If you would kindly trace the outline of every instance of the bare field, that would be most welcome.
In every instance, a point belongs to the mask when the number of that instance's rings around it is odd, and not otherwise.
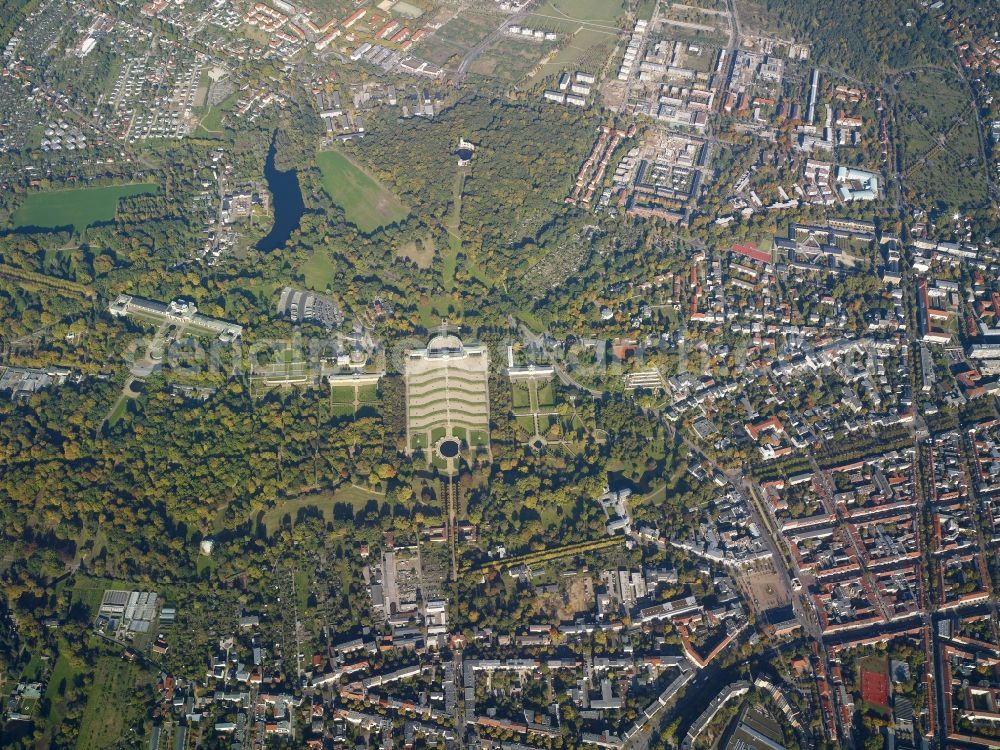
[[[550,615],[555,617],[561,621],[568,621],[591,609],[594,604],[594,586],[592,578],[588,575],[577,575],[564,582],[565,588],[563,594],[544,594],[539,597],[540,609]]]

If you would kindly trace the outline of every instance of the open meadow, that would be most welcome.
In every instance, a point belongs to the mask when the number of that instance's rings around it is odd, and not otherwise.
[[[559,33],[559,51],[538,69],[544,73],[568,67],[598,68],[614,48],[620,33],[617,21],[624,11],[621,3],[608,0],[547,0],[535,8],[525,21],[525,26]]]
[[[112,221],[115,217],[119,199],[126,197],[155,193],[159,187],[154,183],[133,183],[119,185],[38,192],[29,194],[12,217],[14,227],[19,229],[28,227],[49,228],[72,226],[77,232],[93,224]]]
[[[322,175],[322,185],[331,200],[345,211],[346,218],[364,232],[370,232],[380,227],[400,221],[408,215],[409,210],[399,199],[354,162],[338,150],[318,152],[316,161]]]

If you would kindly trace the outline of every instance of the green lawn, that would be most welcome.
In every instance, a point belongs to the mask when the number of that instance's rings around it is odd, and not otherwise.
[[[382,226],[402,221],[410,211],[397,197],[351,160],[339,151],[322,151],[317,154],[316,161],[322,175],[322,182],[324,189],[334,203],[344,209],[347,220],[354,224],[363,232],[370,232]]]
[[[204,571],[213,571],[217,566],[217,561],[212,556],[200,555],[196,559],[196,572],[199,577],[202,575]]]
[[[81,670],[81,666],[69,657],[70,649],[66,644],[61,642],[58,651],[59,655],[56,660],[45,691],[44,696],[48,701],[49,709],[47,713],[41,717],[44,721],[45,731],[45,737],[51,739],[64,719],[67,709],[65,693],[68,686],[73,683],[76,676]],[[38,746],[45,746],[44,742]]]
[[[104,590],[109,587],[102,582],[98,582],[78,579],[72,590],[72,600],[73,604],[81,603],[86,607],[91,617],[95,616],[102,600]]]
[[[296,570],[294,574],[295,582],[295,591],[297,603],[300,610],[305,610],[308,604],[310,577],[308,572],[303,570]]]
[[[547,436],[552,427],[556,425],[558,420],[555,415],[539,415],[538,418],[539,431],[543,436]]]
[[[337,385],[331,387],[331,398],[333,403],[338,404],[349,404],[353,405],[355,398],[355,390],[354,386],[345,386]]]
[[[220,106],[210,107],[200,122],[199,127],[209,134],[216,134],[221,132],[222,128],[221,119],[224,113],[224,109]]]
[[[274,534],[279,528],[285,515],[289,516],[294,524],[300,510],[311,507],[317,508],[323,515],[324,520],[333,521],[333,506],[338,503],[350,504],[356,511],[361,509],[373,498],[379,503],[385,498],[381,495],[352,485],[343,485],[334,490],[309,494],[281,501],[264,513],[262,520],[268,535]]]
[[[108,417],[107,423],[109,427],[113,427],[124,417],[128,407],[130,399],[127,397],[121,397]]]
[[[535,432],[534,416],[517,416],[516,420],[518,427],[526,433],[529,439]]]
[[[434,36],[438,41],[451,46],[463,49],[468,49],[474,46],[488,35],[496,26],[494,19],[485,14],[470,14],[468,15],[456,15],[443,26]]]
[[[219,135],[222,131],[222,124],[221,120],[223,116],[235,103],[238,99],[238,93],[234,93],[217,105],[209,105],[200,122],[196,135],[210,134]]]
[[[648,494],[642,498],[641,502],[655,507],[659,507],[666,502],[667,492],[667,484],[663,484],[658,486]]]
[[[420,269],[426,269],[432,266],[436,251],[434,240],[432,234],[427,235],[410,241],[397,247],[396,252],[399,257],[408,259],[417,265]]]
[[[22,673],[22,679],[29,682],[36,681],[41,681],[44,677],[43,671],[45,666],[45,663],[37,652],[33,652],[29,661]]]
[[[528,384],[523,382],[514,382],[512,385],[512,401],[514,409],[521,408],[525,408],[530,406],[530,392]]]
[[[575,433],[577,429],[585,429],[585,427],[580,419],[572,415],[560,417],[560,423],[563,434],[567,437],[575,437]]]
[[[542,57],[555,47],[556,43],[551,41],[540,43],[533,41],[522,41],[513,35],[500,39],[496,45],[479,56],[470,67],[470,73],[492,78],[511,83],[519,81],[537,64]]]
[[[112,221],[116,214],[119,198],[154,193],[159,189],[155,183],[135,183],[101,187],[46,191],[29,194],[11,218],[15,228],[31,227],[52,228],[72,225],[77,232],[95,223]]]
[[[59,649],[59,654],[53,668],[45,695],[54,699],[61,690],[61,683],[65,680],[68,685],[80,670],[78,665],[66,654],[70,654],[69,647],[65,647]]]
[[[444,287],[449,290],[454,288],[455,283],[455,273],[457,269],[458,259],[461,249],[461,243],[459,239],[453,235],[449,234],[448,239],[448,252],[442,255],[442,277]]]
[[[298,269],[304,276],[306,286],[314,290],[322,292],[328,289],[333,289],[337,287],[338,269],[332,257],[322,248],[317,248],[309,258]]]
[[[430,300],[426,298],[422,298],[418,303],[418,313],[421,325],[428,329],[440,324],[440,318],[436,313],[436,305],[434,300]]]
[[[884,657],[866,657],[860,660],[858,665],[859,671],[867,671],[883,675],[888,675],[889,671],[888,664]]]
[[[384,500],[384,496],[369,490],[351,485],[342,485],[333,491],[333,497],[336,502],[350,503],[357,508],[363,507],[369,500],[374,499],[380,502]]]
[[[460,237],[461,225],[461,216],[466,170],[461,168],[456,174],[453,185],[453,192],[452,202],[446,224],[448,231],[448,244],[446,249],[442,249],[442,276],[443,286],[446,291],[454,289],[455,275],[458,259],[462,246]],[[446,299],[443,305],[447,305]]]
[[[332,416],[339,418],[352,416],[356,413],[353,404],[345,403],[334,403],[331,409]]]
[[[404,1],[399,1],[392,8],[393,13],[405,16],[406,18],[413,19],[418,18],[426,12],[419,7]]]
[[[555,395],[553,386],[551,381],[547,381],[540,385],[536,385],[538,403],[539,407],[552,407],[555,403]]]

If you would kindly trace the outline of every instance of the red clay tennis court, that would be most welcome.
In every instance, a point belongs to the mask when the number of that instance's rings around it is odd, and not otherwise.
[[[862,668],[861,673],[861,690],[862,698],[867,704],[887,707],[889,699],[889,677],[886,670]]]

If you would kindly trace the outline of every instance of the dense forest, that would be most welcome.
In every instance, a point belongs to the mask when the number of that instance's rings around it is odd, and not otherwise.
[[[871,83],[880,83],[888,73],[917,65],[938,64],[953,57],[947,38],[933,15],[902,0],[885,0],[875,3],[864,0],[845,0],[836,4],[819,0],[762,0],[769,19],[779,19],[784,31],[801,41],[808,41],[813,47],[812,58],[820,64]]]
[[[474,95],[430,121],[416,119],[400,122],[385,116],[372,120],[370,136],[352,147],[353,154],[370,166],[376,174],[402,196],[420,206],[426,221],[444,222],[454,199],[454,170],[442,168],[454,160],[452,155],[460,136],[477,144],[477,152],[464,185],[461,211],[463,252],[478,259],[492,273],[503,274],[511,265],[525,267],[529,253],[518,253],[519,243],[534,241],[556,212],[570,186],[569,178],[592,146],[598,122],[591,114],[538,104],[494,100]]]

